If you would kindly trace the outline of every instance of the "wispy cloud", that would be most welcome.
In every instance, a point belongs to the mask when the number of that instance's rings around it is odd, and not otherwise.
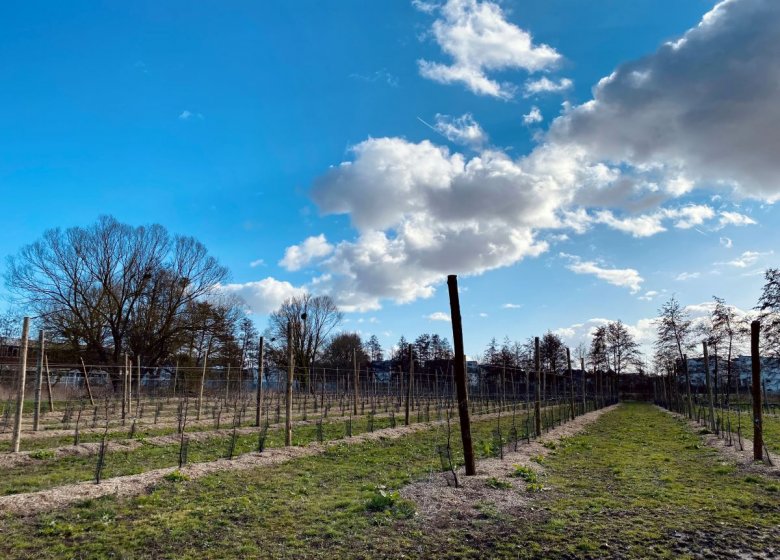
[[[431,321],[435,321],[450,322],[450,315],[446,313],[442,312],[435,312],[430,314],[422,317]]]
[[[628,288],[631,293],[637,293],[641,289],[641,285],[644,280],[636,269],[630,268],[623,269],[602,267],[594,261],[582,261],[579,256],[564,253],[560,253],[560,256],[570,261],[566,268],[577,274],[591,275],[608,283],[615,286]]]
[[[383,83],[394,88],[399,86],[400,82],[398,76],[395,75],[384,69],[377,70],[368,74],[354,73],[349,75],[350,78],[369,83]]]
[[[573,80],[566,78],[562,78],[556,82],[546,77],[543,77],[537,80],[530,80],[525,83],[524,88],[524,93],[526,97],[546,93],[557,93],[565,91],[569,89],[573,86]]]
[[[198,112],[197,113],[187,110],[183,110],[178,117],[179,120],[186,121],[194,119],[202,119],[204,118],[202,114]]]
[[[543,117],[540,109],[536,106],[532,106],[531,110],[526,114],[523,115],[523,122],[525,125],[529,125],[541,122],[543,121]]]

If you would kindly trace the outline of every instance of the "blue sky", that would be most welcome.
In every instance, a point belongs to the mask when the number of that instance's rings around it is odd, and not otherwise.
[[[599,319],[624,319],[646,343],[658,305],[672,294],[694,307],[718,294],[745,311],[754,306],[762,283],[761,270],[777,262],[779,169],[774,153],[779,143],[777,6],[768,0],[657,0],[533,0],[418,2],[395,0],[312,2],[7,2],[0,5],[0,183],[4,211],[0,255],[11,255],[49,228],[88,224],[105,212],[132,224],[159,222],[174,232],[195,235],[231,270],[230,290],[245,296],[262,328],[265,314],[284,297],[304,289],[332,294],[349,312],[344,328],[379,335],[384,345],[431,330],[451,337],[449,322],[429,318],[448,311],[444,274],[460,274],[467,353],[479,353],[491,337],[521,339],[556,328],[575,345]]]

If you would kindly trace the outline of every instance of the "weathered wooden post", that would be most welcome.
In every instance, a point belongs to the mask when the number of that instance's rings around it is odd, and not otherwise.
[[[761,369],[759,345],[760,327],[760,321],[753,321],[751,324],[751,347],[752,369],[753,422],[753,438],[754,460],[758,461],[763,459],[763,444],[762,421],[761,394]]]
[[[81,363],[84,377],[87,390],[91,405],[94,407],[95,404],[94,401],[88,374],[83,358],[80,358]]]
[[[692,395],[690,374],[690,370],[688,364],[688,360],[687,355],[683,355],[683,366],[686,378],[687,387],[688,413],[688,417],[693,420],[693,408]]]
[[[542,434],[541,413],[541,370],[540,347],[539,337],[535,337],[534,344],[535,375],[536,379],[534,410],[536,435],[540,438]]]
[[[29,329],[30,317],[24,317],[23,322],[21,344],[19,358],[19,372],[17,377],[18,381],[17,402],[12,445],[14,453],[18,453],[20,449],[22,419],[24,403],[26,376],[28,345]]]
[[[708,345],[706,341],[702,341],[706,385],[708,394],[708,398],[709,420],[710,428],[714,433],[717,429],[715,421],[714,403],[713,396],[713,389],[711,381],[711,377],[709,367],[709,358]]]
[[[256,396],[256,426],[260,428],[261,422],[263,395],[263,383],[262,385],[264,369],[264,338],[262,335],[259,340],[258,367],[258,382]]]
[[[207,364],[208,357],[210,352],[210,348],[212,343],[212,339],[210,337],[204,357],[201,377],[200,381],[198,402],[196,420],[200,420],[201,416],[203,397],[204,388]],[[139,389],[139,395],[140,393],[140,387]],[[131,375],[132,378],[132,372]]]
[[[586,372],[585,368],[584,357],[580,357],[581,373],[582,405],[583,414],[587,413],[586,396]]]
[[[447,279],[450,302],[454,349],[454,371],[462,441],[464,453],[466,476],[472,476],[476,474],[476,468],[470,426],[467,377],[462,327],[457,279],[457,275],[449,275]]]
[[[293,334],[291,323],[288,322],[287,329],[288,361],[288,371],[286,387],[285,427],[285,446],[292,446],[292,404],[293,392],[294,370],[294,365],[293,342],[292,338]]]
[[[408,426],[410,422],[410,404],[412,400],[413,394],[412,388],[413,386],[414,368],[413,345],[409,343],[408,348],[410,361],[407,384],[407,391],[405,405],[405,425]]]
[[[575,410],[575,400],[574,385],[573,372],[571,362],[570,350],[567,346],[566,350],[567,362],[567,371],[569,376],[570,392],[570,408],[571,418],[573,421],[576,415]]]
[[[36,371],[35,392],[34,410],[33,431],[39,431],[40,425],[41,396],[42,390],[43,364],[43,358],[45,349],[44,344],[45,333],[42,328],[39,332],[38,354]]]
[[[124,424],[127,414],[127,394],[128,390],[127,367],[127,356],[125,353],[125,362],[124,366],[121,371],[122,379],[122,399],[121,418]]]
[[[49,412],[54,412],[54,403],[51,384],[50,374],[48,364],[48,360],[47,355],[44,354],[44,363],[47,385],[47,391],[49,406]]]
[[[359,389],[359,371],[357,363],[357,349],[353,349],[353,413],[356,417],[358,413]]]
[[[140,354],[137,358],[137,397],[136,404],[137,414],[141,415],[141,357]]]

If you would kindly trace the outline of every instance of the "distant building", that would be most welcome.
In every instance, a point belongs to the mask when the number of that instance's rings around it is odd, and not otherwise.
[[[748,390],[752,382],[752,357],[741,355],[731,359],[732,391],[736,389],[737,379],[741,390]],[[780,358],[761,357],[761,372],[762,384],[766,385],[766,390],[772,392],[780,392]],[[689,358],[687,362],[692,384],[698,388],[706,386],[706,378],[703,358]],[[718,384],[727,383],[727,364],[726,359],[717,359],[718,379]],[[712,382],[715,383],[716,360],[713,355],[709,361],[709,366]]]

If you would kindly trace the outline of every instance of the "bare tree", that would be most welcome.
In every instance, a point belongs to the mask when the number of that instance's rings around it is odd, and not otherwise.
[[[287,299],[269,318],[270,337],[276,339],[272,356],[280,365],[286,363],[286,352],[288,344],[292,343],[295,362],[304,368],[304,378],[300,380],[303,387],[314,389],[311,383],[311,368],[321,351],[323,344],[330,334],[343,321],[343,314],[329,295],[315,296],[307,293]],[[292,341],[287,340],[287,328],[289,324],[292,328]]]
[[[614,371],[618,376],[625,371],[625,368],[629,366],[637,366],[641,364],[641,355],[638,344],[623,322],[619,320],[617,321],[608,323],[606,327],[606,335],[607,351],[611,358],[612,367]]]
[[[774,268],[770,268],[765,271],[765,284],[763,288],[756,307],[759,313],[758,319],[761,323],[764,351],[775,356],[780,357],[780,269]]]
[[[121,354],[128,350],[143,354],[147,364],[152,365],[168,357],[176,337],[188,329],[185,317],[192,304],[212,293],[227,277],[227,270],[217,262],[200,242],[190,237],[172,236],[160,225],[133,227],[103,215],[91,226],[47,230],[39,240],[22,248],[16,256],[9,257],[5,283],[21,302],[33,308],[44,320],[44,326],[57,337],[68,342],[76,353],[86,352],[90,358],[103,362],[120,363]],[[133,339],[131,349],[128,342],[130,335]]]
[[[692,402],[691,387],[686,358],[686,353],[692,346],[691,336],[692,332],[692,322],[689,314],[679,303],[673,295],[659,310],[659,315],[656,321],[656,331],[657,337],[655,345],[658,352],[666,356],[675,355],[686,374],[688,405],[688,414],[692,417]]]

